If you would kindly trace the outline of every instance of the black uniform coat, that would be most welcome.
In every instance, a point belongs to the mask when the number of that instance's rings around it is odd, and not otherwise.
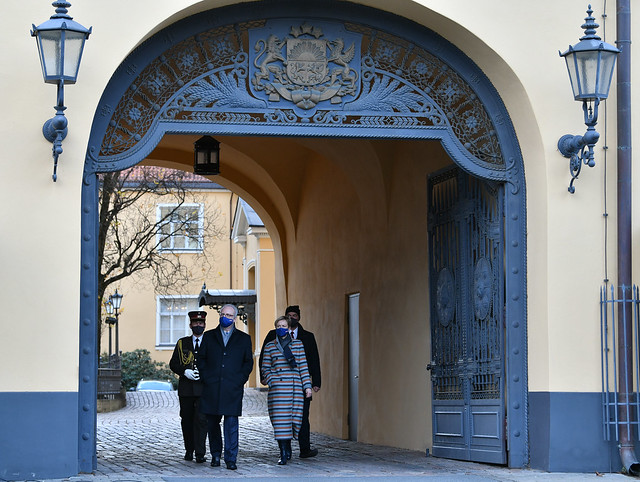
[[[197,358],[197,364],[204,387],[200,402],[200,409],[203,414],[238,416],[242,415],[242,402],[244,390],[244,385],[247,381],[253,368],[253,357],[251,339],[249,335],[237,329],[234,329],[226,346],[224,345],[220,325],[216,328],[205,332],[199,350]]]
[[[174,349],[169,365],[170,369],[179,376],[178,389],[178,394],[180,397],[187,396],[201,396],[203,387],[202,382],[188,379],[184,374],[186,369],[194,369],[194,365],[195,361],[193,353],[194,346],[192,336],[188,336],[179,339]]]
[[[319,354],[315,338],[312,332],[304,330],[301,324],[298,322],[298,328],[297,337],[303,344],[305,350],[305,354],[308,366],[309,373],[311,377],[312,386],[320,388],[321,386],[321,375]],[[268,342],[275,339],[276,335],[275,328],[267,333],[263,343],[260,355],[259,362],[260,373],[262,373],[262,365],[265,346]]]

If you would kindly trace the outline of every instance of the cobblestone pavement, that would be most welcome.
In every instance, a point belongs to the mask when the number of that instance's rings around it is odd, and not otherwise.
[[[196,481],[211,478],[228,481],[246,478],[255,480],[276,478],[285,481],[340,479],[352,481],[373,477],[378,481],[409,481],[427,478],[431,481],[456,481],[463,478],[468,481],[570,481],[594,479],[621,480],[628,478],[619,474],[552,474],[531,470],[516,470],[483,464],[468,463],[425,456],[424,452],[419,452],[346,441],[312,432],[312,444],[319,449],[319,456],[309,459],[298,459],[297,454],[297,442],[293,442],[293,459],[285,466],[277,466],[278,451],[266,410],[266,392],[249,388],[245,392],[243,415],[240,419],[240,446],[237,471],[229,471],[222,467],[214,468],[209,465],[210,456],[205,464],[183,461],[184,452],[180,428],[179,405],[176,392],[127,392],[127,407],[115,412],[98,414],[97,433],[98,464],[94,474],[85,474],[63,480],[82,482],[166,481],[171,482],[182,480]]]

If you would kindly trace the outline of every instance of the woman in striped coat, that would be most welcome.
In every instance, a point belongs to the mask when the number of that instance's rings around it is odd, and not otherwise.
[[[291,439],[297,437],[301,425],[304,399],[312,396],[312,387],[303,345],[301,341],[292,339],[289,333],[290,328],[286,317],[282,316],[275,320],[276,338],[265,345],[262,369],[262,378],[269,388],[268,399],[268,409],[275,436],[280,448],[280,456],[279,465],[285,465],[287,460],[291,458]]]

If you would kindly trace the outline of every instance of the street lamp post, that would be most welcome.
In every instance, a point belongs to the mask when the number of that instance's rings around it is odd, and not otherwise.
[[[115,352],[118,357],[120,356],[119,345],[119,312],[123,296],[122,294],[118,293],[118,290],[116,289],[115,293],[109,297],[109,301],[112,305],[115,316]]]
[[[108,350],[109,362],[113,353],[112,344],[112,329],[113,325],[116,321],[116,318],[113,317],[114,311],[114,307],[110,298],[108,301],[104,303],[105,309],[108,315],[105,321],[106,321],[109,327],[109,352]]]

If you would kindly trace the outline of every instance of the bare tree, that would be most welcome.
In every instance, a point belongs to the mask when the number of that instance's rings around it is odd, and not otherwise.
[[[98,280],[99,320],[105,294],[109,286],[131,276],[143,276],[151,279],[156,291],[163,294],[176,293],[196,277],[206,276],[212,268],[212,260],[203,253],[202,244],[222,239],[226,229],[221,222],[219,209],[208,204],[202,213],[199,207],[204,201],[193,188],[195,181],[208,182],[203,178],[197,178],[183,171],[153,167],[135,167],[122,171],[100,175],[98,254],[99,271]],[[203,272],[196,275],[190,271],[192,266],[198,266]],[[189,263],[185,263],[184,251],[191,250]],[[102,322],[98,334],[102,334]]]

